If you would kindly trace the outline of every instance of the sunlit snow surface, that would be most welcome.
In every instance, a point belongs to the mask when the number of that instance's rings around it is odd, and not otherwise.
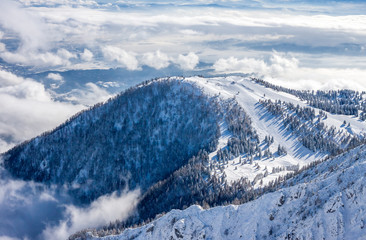
[[[253,164],[239,164],[239,157],[229,161],[229,165],[225,165],[225,173],[229,182],[245,177],[252,181],[258,173],[263,173],[267,170],[270,174],[263,179],[263,185],[275,179],[280,175],[285,175],[289,171],[283,171],[271,174],[273,167],[293,166],[298,164],[301,167],[317,160],[324,158],[326,154],[312,151],[303,146],[298,140],[296,136],[291,135],[291,132],[284,128],[280,119],[276,118],[261,107],[258,101],[268,99],[289,102],[297,105],[309,107],[307,104],[291,94],[275,91],[258,84],[254,82],[249,78],[237,76],[229,76],[227,77],[205,78],[195,77],[187,78],[187,81],[191,81],[202,87],[207,94],[212,95],[218,94],[223,98],[235,98],[252,120],[252,125],[257,132],[261,142],[260,147],[264,147],[264,141],[265,136],[270,135],[274,137],[274,142],[270,147],[271,152],[276,152],[278,145],[284,146],[288,153],[284,156],[276,156],[273,158],[254,159]],[[328,114],[328,118],[323,121],[329,127],[334,126],[338,131],[350,132],[354,134],[361,134],[365,132],[366,126],[365,122],[359,120],[352,116]],[[225,123],[221,127],[222,135],[219,141],[219,148],[225,147],[230,136],[230,132],[225,127]],[[343,125],[343,120],[350,124],[351,128],[346,129]],[[214,161],[216,156],[216,152],[210,154],[211,159]],[[314,108],[317,116],[319,110]],[[259,187],[259,183],[255,186]]]
[[[358,240],[365,239],[366,233],[365,223],[366,219],[366,186],[365,182],[366,162],[366,146],[361,146],[337,157],[324,162],[303,172],[289,182],[294,185],[263,196],[253,201],[237,206],[233,205],[222,207],[217,207],[205,210],[198,206],[192,206],[185,210],[174,210],[152,222],[140,228],[126,230],[120,235],[104,237],[105,240],[144,239],[283,239],[324,239],[331,240],[335,239]]]

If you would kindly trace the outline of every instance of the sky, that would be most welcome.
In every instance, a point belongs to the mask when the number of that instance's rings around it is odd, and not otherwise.
[[[296,89],[326,90],[346,88],[366,92],[366,4],[360,0],[351,1],[253,0],[244,1],[230,0],[179,0],[175,1],[83,0],[0,0],[0,152],[4,152],[15,145],[54,128],[79,111],[99,102],[105,101],[119,91],[150,78],[171,75],[189,75],[200,74],[206,76],[235,73],[247,74],[264,79],[273,83]],[[3,179],[5,187],[0,187],[0,214],[10,214],[4,196],[9,196],[32,184]],[[82,211],[63,202],[54,205],[51,200],[50,206],[54,209],[63,206],[63,216],[54,217],[63,223],[72,221],[75,212],[82,216]],[[37,207],[41,200],[31,190],[29,202],[19,202],[17,209]],[[62,229],[61,225],[43,226],[37,231],[45,235],[47,230],[57,228],[63,232],[77,229]],[[0,222],[0,240],[11,239],[1,235],[4,223]]]
[[[350,88],[366,90],[366,84],[362,80],[366,75],[365,67],[366,39],[366,5],[360,1],[201,1],[121,1],[63,0],[50,1],[38,0],[6,0],[1,2],[0,57],[11,70],[14,65],[26,67],[31,71],[38,72],[54,70],[61,71],[76,69],[97,69],[122,68],[137,74],[142,72],[144,66],[163,71],[173,65],[183,70],[205,70],[212,74],[237,72],[257,74],[265,79],[280,84],[296,82],[292,87],[308,89]]]

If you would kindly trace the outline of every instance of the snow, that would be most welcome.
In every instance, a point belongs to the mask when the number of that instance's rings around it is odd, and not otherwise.
[[[141,227],[127,229],[120,235],[112,235],[101,238],[94,237],[89,232],[89,239],[119,240],[130,239],[307,239],[363,239],[366,234],[366,186],[365,181],[366,173],[366,146],[361,146],[334,158],[329,159],[318,165],[302,172],[287,181],[287,185],[281,186],[277,191],[265,194],[253,201],[237,206],[233,205],[212,208],[205,210],[198,206],[192,206],[184,210],[173,210],[161,217]],[[217,95],[224,99],[235,98],[252,120],[252,125],[259,137],[262,151],[266,149],[264,138],[269,135],[273,137],[274,141],[270,146],[271,152],[276,152],[278,145],[284,146],[287,151],[286,155],[280,156],[276,154],[270,158],[254,158],[252,163],[239,164],[239,158],[246,159],[246,154],[228,161],[224,170],[226,180],[230,183],[243,177],[253,181],[258,175],[262,175],[268,172],[268,176],[255,183],[255,188],[265,185],[279,176],[287,174],[289,170],[272,172],[274,168],[292,166],[304,166],[329,156],[325,153],[313,152],[303,146],[292,132],[284,128],[282,120],[272,115],[257,102],[267,99],[289,102],[302,107],[311,107],[291,94],[276,91],[258,84],[248,78],[235,76],[209,78],[192,77],[184,79],[182,84],[193,83],[202,88],[204,92],[212,96]],[[339,133],[346,132],[352,135],[359,134],[365,134],[366,123],[353,116],[339,115],[327,113],[328,118],[323,120],[328,127],[334,126]],[[224,119],[220,124],[221,136],[218,143],[218,149],[225,148],[228,140],[232,136]],[[210,161],[216,161],[217,150],[209,154]],[[314,108],[316,116],[320,110]],[[219,169],[213,169],[216,173],[220,174]]]
[[[184,210],[174,210],[146,225],[135,229],[127,229],[120,235],[97,238],[92,237],[89,239],[117,240],[132,239],[213,239],[319,239],[349,239],[362,240],[366,234],[366,186],[365,182],[366,162],[366,146],[361,146],[337,157],[324,162],[311,169],[306,170],[290,181],[297,184],[291,187],[286,187],[272,193],[268,193],[253,201],[238,206],[232,205],[204,210],[198,206],[192,206]]]
[[[287,155],[270,158],[254,159],[253,164],[239,164],[239,157],[232,160],[225,167],[226,178],[229,183],[239,179],[245,177],[252,181],[258,174],[264,174],[267,169],[269,175],[263,179],[263,184],[265,184],[281,175],[285,175],[289,171],[282,171],[278,173],[271,173],[274,167],[282,167],[299,165],[301,167],[317,160],[324,158],[327,154],[316,153],[306,148],[298,141],[296,136],[291,135],[291,132],[284,129],[281,121],[270,114],[258,104],[258,101],[268,99],[288,102],[305,107],[311,107],[293,95],[283,92],[279,92],[256,83],[249,78],[239,76],[235,76],[208,78],[196,77],[186,78],[186,81],[195,83],[202,88],[204,92],[210,95],[217,95],[225,99],[234,97],[252,119],[252,125],[257,132],[261,143],[262,150],[265,150],[263,141],[266,135],[270,135],[274,138],[274,142],[270,147],[271,152],[276,152],[278,145],[284,146],[287,151]],[[329,127],[334,126],[337,130],[354,134],[361,134],[366,133],[366,124],[354,117],[327,113],[328,118],[323,121]],[[219,140],[219,148],[224,148],[230,135],[224,122],[220,127],[222,136]],[[210,154],[211,161],[215,159],[216,152]],[[343,123],[345,121],[351,125],[347,128]],[[320,111],[314,107],[316,114]],[[261,186],[257,182],[256,187]],[[220,173],[217,169],[215,173]]]

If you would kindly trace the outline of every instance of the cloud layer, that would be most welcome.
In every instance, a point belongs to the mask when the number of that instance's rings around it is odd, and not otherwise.
[[[66,205],[63,214],[63,220],[58,225],[50,226],[43,230],[42,235],[43,239],[63,240],[68,238],[72,234],[87,228],[96,228],[117,220],[124,220],[132,213],[138,203],[138,199],[140,194],[139,190],[128,192],[118,196],[116,193],[109,195],[102,196],[90,204],[88,207],[84,208],[78,207],[74,205]]]
[[[7,71],[0,69],[0,152],[5,151],[16,144],[36,136],[57,126],[76,113],[81,110],[96,103],[107,100],[112,95],[105,90],[92,83],[87,83],[82,87],[63,94],[58,94],[48,89],[41,83],[29,78],[24,78]],[[61,75],[56,73],[51,73],[46,77],[55,82],[51,87],[56,88],[63,83],[63,79]],[[64,99],[60,101],[54,99]]]
[[[148,1],[127,2],[123,1],[69,1],[20,0],[16,3],[8,0],[3,0],[1,4],[3,13],[0,18],[2,38],[7,38],[0,44],[0,57],[9,63],[25,65],[44,70],[57,69],[121,67],[133,71],[141,71],[145,65],[160,70],[174,64],[183,70],[195,70],[200,62],[213,65],[220,59],[269,59],[273,50],[282,53],[292,53],[305,68],[344,69],[354,68],[359,71],[366,68],[364,57],[366,46],[365,7],[358,1],[349,2],[309,1],[182,1],[175,2],[163,1],[156,2]],[[8,20],[10,13],[25,21]],[[333,65],[341,57],[343,65]],[[19,43],[12,45],[11,38]],[[256,65],[253,69],[262,69]]]
[[[0,168],[0,240],[18,240],[25,239],[44,240],[48,239],[61,240],[67,239],[71,234],[88,227],[98,227],[109,223],[118,219],[124,219],[130,215],[136,206],[140,194],[139,190],[125,192],[121,194],[113,193],[109,195],[102,196],[93,202],[89,206],[81,207],[73,204],[72,200],[66,193],[65,189],[58,189],[55,187],[47,187],[37,183],[11,179],[4,169]]]
[[[364,80],[366,77],[366,71],[362,69],[352,68],[312,68],[301,66],[299,60],[291,55],[274,52],[267,62],[263,59],[251,58],[244,58],[240,59],[233,57],[218,59],[213,66],[216,72],[221,73],[230,73],[234,72],[241,73],[249,73],[265,79],[270,82],[295,89],[320,90],[332,90],[349,88],[360,91],[366,91],[366,86]]]

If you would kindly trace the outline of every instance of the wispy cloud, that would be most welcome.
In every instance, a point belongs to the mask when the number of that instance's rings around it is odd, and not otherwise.
[[[72,234],[83,229],[98,227],[117,220],[124,220],[130,215],[137,205],[140,192],[139,190],[135,190],[119,195],[115,193],[103,196],[94,201],[88,207],[84,208],[78,207],[74,205],[65,205],[66,208],[64,212],[64,218],[57,226],[49,226],[43,231],[42,235],[43,239],[65,240]]]
[[[44,49],[48,47],[48,37],[46,33],[47,27],[42,18],[38,16],[38,14],[25,9],[19,4],[14,1],[4,0],[0,2],[1,15],[0,13],[0,22],[3,27],[16,33],[17,33],[22,42],[19,51],[25,52],[26,51],[35,51],[40,49]]]
[[[84,87],[78,89],[74,89],[69,92],[66,93],[59,96],[63,99],[68,101],[69,102],[73,102],[77,104],[82,104],[86,106],[91,106],[97,103],[106,101],[107,100],[112,96],[108,91],[104,89],[99,87],[95,84],[90,82],[87,82]]]

